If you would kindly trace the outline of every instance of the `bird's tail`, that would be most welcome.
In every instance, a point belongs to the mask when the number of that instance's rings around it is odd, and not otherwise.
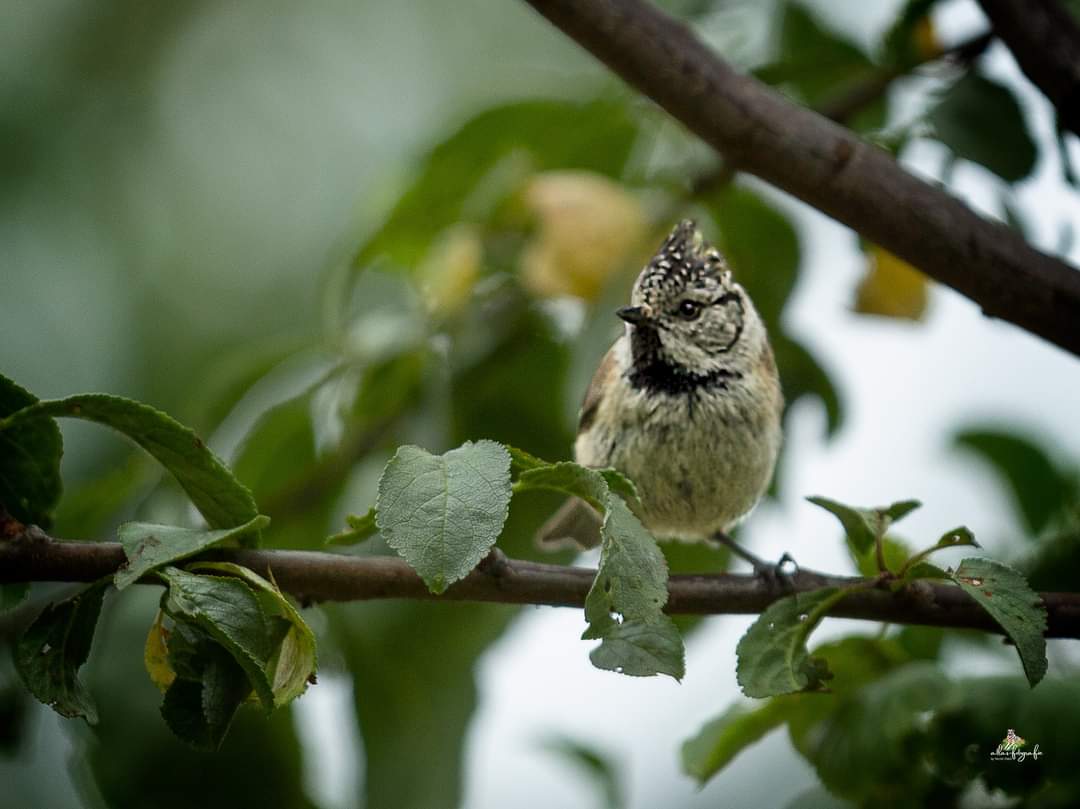
[[[539,528],[535,536],[536,543],[541,549],[549,551],[567,548],[586,549],[598,546],[601,541],[601,530],[602,519],[595,509],[579,498],[570,498]]]

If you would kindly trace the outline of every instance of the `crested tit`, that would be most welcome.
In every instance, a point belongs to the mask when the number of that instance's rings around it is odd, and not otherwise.
[[[759,573],[769,574],[773,568],[732,543],[725,533],[752,509],[769,486],[781,442],[782,395],[773,354],[764,325],[744,288],[734,281],[722,255],[709,245],[691,220],[680,221],[636,280],[629,305],[616,311],[626,328],[599,364],[583,402],[575,448],[575,461],[588,467],[617,469],[636,482],[641,502],[638,518],[658,539],[718,540],[752,563]],[[599,516],[583,501],[571,500],[538,531],[541,544],[570,540],[588,547],[599,543]]]

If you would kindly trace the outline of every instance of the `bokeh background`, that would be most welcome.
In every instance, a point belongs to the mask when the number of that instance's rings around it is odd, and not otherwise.
[[[611,313],[672,220],[692,214],[724,249],[770,323],[787,395],[786,446],[773,494],[742,527],[742,540],[765,557],[790,551],[803,566],[842,573],[854,570],[836,523],[803,499],[816,493],[863,506],[919,497],[925,506],[905,521],[899,536],[921,546],[966,523],[991,555],[1026,565],[1041,589],[1076,589],[1080,376],[1077,359],[980,311],[834,222],[751,178],[724,176],[711,153],[519,2],[218,2],[46,1],[0,9],[0,370],[42,398],[99,390],[149,401],[197,429],[250,487],[273,522],[270,545],[318,548],[349,512],[366,512],[382,465],[401,442],[441,451],[468,439],[497,438],[553,460],[569,457],[577,405],[594,365],[619,328]],[[915,779],[920,749],[895,754],[912,702],[881,711],[864,739],[900,757],[878,778],[885,794],[842,775],[866,766],[854,751],[838,766],[833,747],[799,752],[783,729],[750,746],[702,789],[679,769],[679,744],[737,700],[733,647],[751,619],[732,615],[688,623],[687,679],[630,679],[591,668],[579,610],[391,602],[314,607],[306,612],[320,638],[320,684],[270,721],[244,711],[218,755],[191,753],[168,735],[140,651],[157,595],[147,590],[110,601],[85,675],[102,709],[98,728],[62,720],[26,697],[0,654],[0,805],[15,807],[259,806],[320,807],[666,807],[854,805],[873,796],[1009,801],[970,773],[953,789]],[[972,0],[928,2],[930,18],[905,20],[903,1],[665,2],[741,69],[754,70],[802,103],[819,104],[900,64],[903,75],[847,122],[899,155],[901,162],[1052,253],[1080,263],[1077,138],[1056,134],[1053,110],[996,41],[971,61],[941,60],[939,52],[988,28]],[[55,534],[106,540],[123,519],[193,520],[179,492],[120,438],[89,426],[64,423],[66,491]],[[1035,709],[1019,698],[963,706],[996,730],[984,739],[964,724],[934,738],[961,758],[971,744],[993,747],[1012,725],[1060,765],[1076,756],[1050,707],[1075,694],[1078,653],[1065,642],[1050,643],[1051,676]],[[817,639],[888,636],[952,682],[1023,683],[1014,652],[993,640],[828,621]],[[529,536],[558,501],[537,495],[515,499],[503,545],[511,555],[534,556]],[[673,570],[719,570],[727,561],[713,551],[669,549]],[[4,627],[9,629],[65,587],[41,586]],[[1008,795],[1036,793],[1044,772],[1030,768]],[[1064,787],[1035,805],[1066,805],[1079,794]],[[856,801],[848,805],[821,792],[820,779]],[[348,553],[385,553],[377,539]]]

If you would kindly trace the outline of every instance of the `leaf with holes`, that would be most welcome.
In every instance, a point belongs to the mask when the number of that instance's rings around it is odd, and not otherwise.
[[[245,534],[262,529],[269,524],[269,518],[259,515],[243,525],[231,529],[203,530],[172,526],[133,522],[122,524],[117,532],[128,562],[116,572],[113,581],[118,590],[122,590],[152,570],[194,555],[207,548],[242,538]]]
[[[65,717],[83,717],[90,724],[97,723],[97,711],[90,694],[78,678],[78,671],[87,659],[108,581],[101,580],[70,599],[48,606],[29,627],[17,643],[14,655],[16,668],[29,691],[39,700]]]
[[[416,446],[401,446],[386,467],[380,480],[377,504],[377,526],[389,545],[397,551],[423,579],[431,592],[438,594],[470,572],[484,557],[495,543],[507,518],[511,494],[510,455],[500,444],[485,440],[475,443],[469,442],[438,457]]]
[[[666,562],[654,538],[648,533],[621,498],[609,492],[602,530],[601,558],[597,574],[586,600],[585,616],[589,624],[582,639],[601,639],[601,646],[591,652],[590,659],[598,667],[638,676],[666,674],[680,680],[685,671],[683,642],[675,626],[662,611],[668,597],[668,572]]]
[[[773,603],[759,616],[737,644],[737,682],[748,697],[760,698],[804,691],[822,690],[824,680],[832,677],[823,661],[810,658],[806,644],[808,637],[824,617],[828,610],[848,594],[849,590],[830,587],[803,594],[794,594]]]
[[[1047,613],[1038,594],[1033,591],[1022,574],[1002,563],[982,558],[970,558],[963,561],[951,577],[958,584],[982,607],[992,616],[1016,646],[1028,680],[1033,688],[1046,675],[1047,667],[1045,634],[1047,627]]]
[[[924,560],[934,552],[945,549],[964,546],[981,547],[970,530],[963,525],[944,533],[935,544],[910,557],[899,570],[902,578],[908,578],[908,572],[915,568],[926,564]],[[928,575],[916,576],[914,578],[937,577],[933,572],[934,567],[929,565],[929,571],[923,571]],[[889,569],[896,570],[895,566]]]
[[[628,478],[611,469],[594,470],[572,462],[546,464],[530,457],[522,465],[514,491],[552,490],[580,498],[604,513],[601,529],[601,559],[597,574],[586,601],[585,616],[590,625],[583,635],[583,639],[597,639],[603,642],[590,653],[590,660],[599,668],[635,676],[668,675],[681,680],[685,672],[683,642],[676,626],[662,611],[668,596],[667,588],[668,574],[666,562],[655,540],[641,524],[627,503],[637,503],[636,487]]]
[[[647,621],[627,621],[610,623],[597,635],[590,635],[590,639],[600,639],[603,643],[590,652],[590,660],[595,667],[631,676],[652,676],[663,673],[679,681],[685,676],[685,650],[679,630],[668,616],[660,615]]]
[[[125,398],[101,394],[84,394],[57,400],[40,401],[0,420],[0,434],[49,417],[72,417],[95,422],[113,428],[138,444],[172,473],[212,528],[232,528],[249,522],[259,514],[251,494],[209,449],[195,433],[166,414],[147,405]],[[247,533],[247,544],[258,544],[258,531]]]

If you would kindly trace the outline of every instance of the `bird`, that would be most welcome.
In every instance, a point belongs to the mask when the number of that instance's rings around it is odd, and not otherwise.
[[[728,532],[753,509],[770,485],[782,439],[783,393],[766,327],[743,286],[736,282],[724,256],[706,240],[693,220],[680,220],[636,279],[628,304],[615,312],[625,328],[601,361],[584,396],[574,448],[574,461],[589,468],[614,468],[635,482],[641,502],[636,515],[656,538],[724,544],[751,565],[758,574],[774,579],[788,555],[772,566],[732,541]],[[540,546],[594,546],[600,542],[601,517],[583,500],[570,499],[537,531]]]

